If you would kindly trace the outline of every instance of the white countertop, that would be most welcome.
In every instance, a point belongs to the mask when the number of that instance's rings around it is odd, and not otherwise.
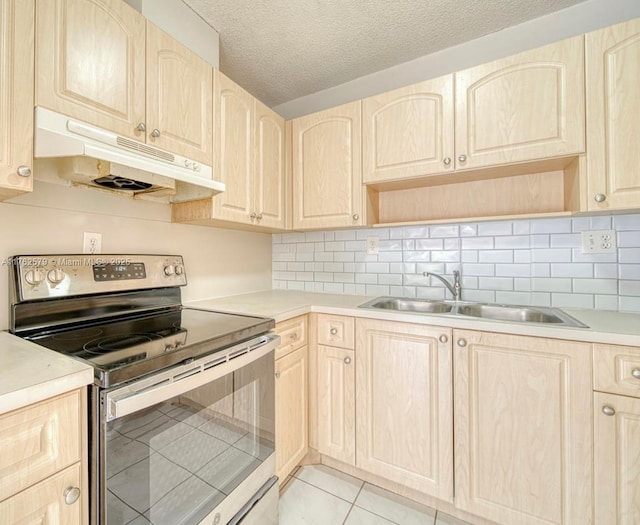
[[[94,375],[92,367],[53,351],[25,340],[6,332],[0,332],[0,414],[14,410],[81,387],[93,383]]]
[[[362,304],[374,298],[367,296],[342,295],[278,290],[260,292],[191,302],[185,306],[274,318],[277,323],[290,318],[312,312],[323,313],[415,323],[485,331],[593,342],[636,346],[640,346],[640,314],[563,308],[561,309],[590,328],[574,328],[557,326],[485,320],[442,314],[403,313],[357,308]]]

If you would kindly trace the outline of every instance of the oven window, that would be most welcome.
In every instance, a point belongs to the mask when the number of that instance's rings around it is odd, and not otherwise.
[[[273,354],[271,353],[234,373],[173,398],[108,423],[105,434],[104,498],[107,524],[131,524],[177,525],[198,523],[274,452],[274,407]]]

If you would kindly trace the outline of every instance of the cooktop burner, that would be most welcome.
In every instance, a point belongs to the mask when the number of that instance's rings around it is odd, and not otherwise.
[[[29,335],[27,339],[51,349],[90,363],[96,370],[96,377],[100,384],[106,385],[134,378],[183,361],[218,350],[229,345],[266,332],[271,328],[271,321],[266,319],[190,308],[178,307],[165,311],[143,314],[111,320],[105,319],[95,321],[93,326],[82,325],[56,332],[46,331]]]

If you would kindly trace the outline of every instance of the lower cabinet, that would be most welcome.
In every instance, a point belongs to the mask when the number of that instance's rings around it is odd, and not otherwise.
[[[453,419],[451,329],[368,319],[358,319],[356,325],[356,422],[356,466],[361,469],[447,501],[453,501]]]
[[[87,414],[85,389],[80,389],[4,414],[0,416],[0,524],[5,525],[22,525],[39,523],[73,525],[86,524],[88,498],[86,468]]]
[[[591,388],[591,345],[586,343],[459,330],[454,332],[455,407],[454,412],[455,460],[455,506],[475,515],[503,524],[534,525],[568,524],[582,525],[592,523],[593,450]],[[616,521],[602,520],[595,523],[613,525]]]
[[[282,483],[307,453],[308,449],[307,410],[307,391],[308,347],[304,346],[277,360],[275,364],[276,442],[276,473]]]
[[[640,399],[596,392],[594,396],[595,491],[595,524],[637,525],[640,521]]]
[[[317,345],[317,392],[318,448],[319,452],[348,464],[355,465],[355,356],[353,350]]]

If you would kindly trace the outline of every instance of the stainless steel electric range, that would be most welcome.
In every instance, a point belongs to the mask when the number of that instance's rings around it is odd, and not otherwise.
[[[25,255],[13,257],[11,276],[11,331],[20,337],[93,365],[96,380],[89,390],[90,511],[91,525],[148,524],[278,524],[278,498],[274,446],[274,351],[280,339],[269,331],[275,326],[273,320],[182,307],[180,287],[187,283],[183,260],[180,256],[144,255]]]

